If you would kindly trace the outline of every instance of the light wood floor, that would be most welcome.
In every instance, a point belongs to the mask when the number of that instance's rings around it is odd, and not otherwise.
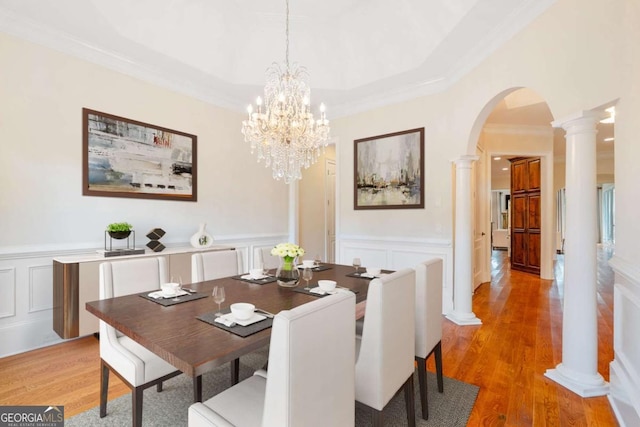
[[[444,375],[480,386],[480,391],[469,422],[469,426],[617,426],[606,397],[583,399],[543,376],[544,372],[561,362],[562,308],[563,282],[542,280],[529,274],[511,271],[505,252],[494,252],[492,267],[492,282],[480,285],[473,298],[473,311],[484,323],[480,326],[458,326],[448,321],[444,321],[443,355]],[[99,344],[93,336],[80,339],[14,356],[0,359],[0,405],[64,405],[67,418],[99,404]],[[609,380],[609,363],[613,358],[613,274],[605,262],[612,254],[599,250],[598,286],[599,372]],[[109,399],[128,393],[128,389],[112,375]],[[557,277],[563,277],[561,261],[556,266]],[[433,360],[427,364],[433,370]]]

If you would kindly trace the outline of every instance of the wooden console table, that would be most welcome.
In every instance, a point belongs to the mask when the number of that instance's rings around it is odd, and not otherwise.
[[[191,283],[191,254],[198,252],[230,250],[235,248],[227,246],[213,246],[202,249],[190,247],[184,247],[168,248],[161,252],[148,251],[144,254],[113,257],[104,257],[99,254],[57,257],[53,259],[53,329],[61,338],[65,339],[88,335],[98,332],[99,328],[98,319],[85,310],[85,302],[99,300],[99,265],[103,262],[116,262],[120,260],[143,257],[157,257],[161,256],[166,258],[170,276],[180,276],[184,283]]]

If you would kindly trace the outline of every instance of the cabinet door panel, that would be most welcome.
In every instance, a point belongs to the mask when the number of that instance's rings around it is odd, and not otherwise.
[[[540,231],[541,222],[540,213],[540,201],[541,203],[540,195],[529,195],[528,198],[528,216],[527,227],[529,231]]]
[[[540,270],[541,206],[541,163],[539,158],[520,158],[511,160],[511,190],[512,206],[511,229],[512,242],[511,253],[511,261],[513,269],[539,274]]]
[[[522,195],[519,195],[512,197],[512,228],[518,230],[524,230],[526,227],[527,204],[527,200],[526,196]]]

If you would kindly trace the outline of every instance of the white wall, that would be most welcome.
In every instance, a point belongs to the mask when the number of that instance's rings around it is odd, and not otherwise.
[[[415,238],[426,245],[435,239],[452,240],[452,179],[450,161],[464,154],[473,155],[485,119],[503,95],[518,87],[530,87],[546,100],[554,117],[560,119],[583,110],[594,109],[618,99],[615,150],[616,208],[616,265],[636,266],[640,261],[640,225],[636,214],[640,209],[640,187],[637,183],[637,165],[640,158],[640,146],[636,143],[640,127],[640,59],[640,4],[635,0],[617,0],[605,2],[582,2],[578,0],[560,0],[476,68],[444,92],[333,121],[334,134],[342,141],[338,147],[340,210],[339,242],[379,238],[376,247],[381,250]],[[353,211],[353,139],[425,126],[425,170],[426,202],[424,210],[408,211],[399,210]],[[626,352],[640,348],[640,336],[629,331],[636,327],[631,321],[640,317],[640,272],[637,267],[621,270],[634,278],[625,288],[627,314],[616,313],[616,330],[625,337],[624,344]],[[616,360],[621,368],[611,385],[620,402],[623,396],[633,403],[634,421],[640,425],[640,357],[620,357],[616,347]],[[350,254],[340,253],[341,261],[347,261]],[[618,338],[613,346],[621,345]]]
[[[78,251],[93,251],[104,246],[104,229],[110,222],[127,221],[135,226],[138,246],[147,244],[146,233],[153,228],[161,226],[167,233],[161,241],[167,245],[186,243],[202,221],[208,223],[207,230],[218,242],[269,245],[287,233],[288,187],[271,179],[271,171],[258,163],[240,134],[242,115],[219,108],[43,47],[0,34],[0,213],[0,356],[56,341],[57,337],[51,328],[52,257]],[[82,107],[198,135],[198,202],[190,202],[82,196]]]

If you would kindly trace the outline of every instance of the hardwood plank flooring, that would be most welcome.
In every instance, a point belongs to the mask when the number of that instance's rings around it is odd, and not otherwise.
[[[543,280],[529,274],[511,270],[505,251],[495,251],[492,260],[492,282],[483,284],[476,290],[473,299],[473,311],[484,323],[480,326],[459,326],[445,320],[442,343],[444,375],[480,386],[480,391],[469,421],[469,426],[617,426],[606,396],[584,399],[544,377],[544,372],[560,363],[562,355],[562,300],[564,289],[562,255],[556,265],[556,281]],[[67,418],[99,404],[99,343],[91,336],[21,354],[0,359],[0,405],[64,405]],[[613,274],[607,264],[611,251],[598,250],[598,369],[607,381],[609,377],[609,363],[613,358]],[[112,374],[110,382],[109,399],[129,393],[129,389]],[[432,357],[427,364],[429,370],[435,371]]]

